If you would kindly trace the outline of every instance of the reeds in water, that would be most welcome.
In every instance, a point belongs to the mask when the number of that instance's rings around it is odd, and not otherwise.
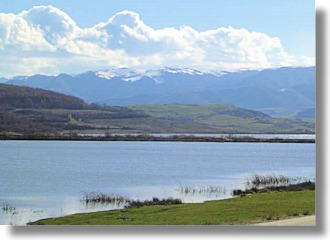
[[[291,183],[291,179],[289,177],[282,175],[277,176],[273,174],[274,175],[267,175],[253,174],[252,177],[246,180],[246,185],[250,187],[271,186],[286,185]]]
[[[187,194],[185,195],[192,194],[208,194],[208,195],[212,194],[217,195],[226,194],[226,190],[224,187],[212,185],[202,186],[197,186],[193,184],[184,184],[186,185],[181,185],[179,189],[180,193]]]
[[[291,184],[272,186],[266,186],[262,188],[253,187],[244,190],[236,189],[233,190],[232,193],[233,196],[238,196],[236,195],[244,196],[247,194],[262,193],[266,193],[274,191],[296,191],[311,190],[315,190],[315,182],[309,181],[309,180],[304,182]]]
[[[10,213],[16,210],[16,207],[11,204],[7,202],[6,202],[2,204],[4,205],[3,206],[2,209],[4,213]]]
[[[111,204],[122,205],[126,204],[129,200],[126,198],[122,196],[115,194],[107,194],[100,192],[91,192],[87,193],[88,192],[84,193],[84,196],[81,201],[87,204],[94,203]]]
[[[181,199],[173,198],[166,198],[160,199],[156,197],[153,197],[152,200],[143,200],[145,201],[137,200],[132,200],[116,194],[107,194],[99,192],[99,193],[95,192],[91,192],[89,193],[85,193],[82,202],[89,204],[101,203],[102,204],[114,204],[119,206],[123,206],[126,208],[133,208],[145,206],[160,205],[167,205],[182,204],[182,203]]]

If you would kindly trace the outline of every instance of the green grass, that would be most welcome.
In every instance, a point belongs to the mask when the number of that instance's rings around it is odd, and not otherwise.
[[[129,109],[141,111],[150,116],[159,118],[184,119],[193,119],[191,120],[200,119],[207,119],[214,116],[224,115],[243,117],[262,117],[266,115],[256,111],[239,108],[231,105],[220,104],[198,105],[171,104],[162,104],[160,105],[142,105],[130,106]]]
[[[210,201],[203,203],[187,204],[163,206],[149,206],[138,208],[77,214],[58,218],[40,220],[30,224],[63,225],[235,225],[256,223],[268,220],[283,219],[293,216],[315,213],[315,191],[307,190],[302,191],[288,192],[278,192],[254,194],[224,200]]]

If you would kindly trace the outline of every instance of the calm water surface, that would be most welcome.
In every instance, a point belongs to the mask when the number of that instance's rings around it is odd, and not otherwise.
[[[65,215],[75,213],[117,208],[118,206],[103,205],[87,206],[80,201],[84,192],[99,192],[120,194],[126,197],[143,200],[155,197],[179,197],[185,202],[199,202],[211,199],[228,198],[233,188],[243,188],[245,179],[253,173],[266,174],[282,174],[294,177],[305,177],[309,179],[315,179],[315,144],[247,143],[200,143],[178,142],[93,142],[65,141],[0,141],[0,162],[1,166],[0,183],[0,204],[8,203],[16,207],[15,211],[8,212],[0,211],[0,224],[23,225],[28,222],[43,218]],[[198,186],[217,185],[222,187],[226,190],[224,195],[191,194],[187,196],[178,190],[182,186],[193,185]]]

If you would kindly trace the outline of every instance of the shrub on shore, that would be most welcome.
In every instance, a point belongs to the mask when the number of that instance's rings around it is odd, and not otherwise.
[[[152,200],[139,201],[141,200],[133,200],[129,201],[127,206],[125,207],[128,208],[136,208],[144,206],[161,205],[171,205],[182,204],[182,200],[177,198],[166,198],[160,199],[154,196]]]

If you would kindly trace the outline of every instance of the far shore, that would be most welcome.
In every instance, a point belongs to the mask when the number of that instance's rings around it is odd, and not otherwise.
[[[165,136],[156,136],[144,134],[138,135],[132,135],[128,134],[126,135],[116,135],[94,136],[67,135],[53,135],[55,136],[47,135],[43,136],[39,135],[0,135],[0,140],[41,140],[48,141],[46,140],[61,141],[140,141],[147,142],[145,141],[166,142],[168,141],[173,142],[238,142],[267,143],[315,143],[315,139],[295,139],[273,138],[260,138],[244,136],[240,137],[232,136],[223,136],[219,137],[201,136],[189,135],[189,134]]]

